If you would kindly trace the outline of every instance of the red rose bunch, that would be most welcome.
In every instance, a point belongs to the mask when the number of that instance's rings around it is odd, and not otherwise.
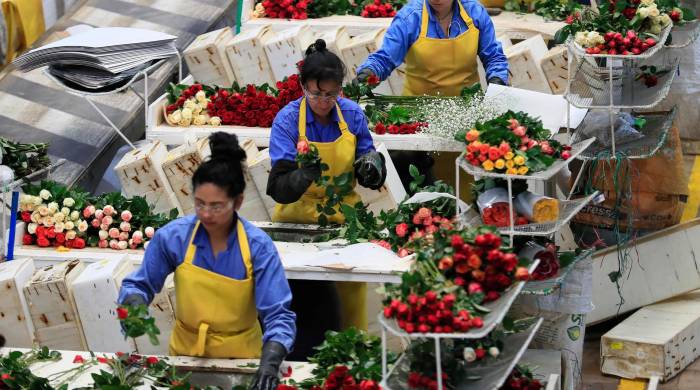
[[[386,318],[396,318],[399,327],[408,333],[442,333],[465,332],[472,328],[481,328],[484,322],[480,317],[472,316],[468,310],[456,310],[454,306],[456,299],[455,294],[445,294],[440,298],[435,291],[429,290],[423,295],[409,294],[405,303],[395,298],[383,309],[383,313]]]
[[[438,390],[437,374],[433,374],[432,376],[425,375],[415,371],[409,372],[408,384],[410,389],[417,389]],[[447,382],[448,376],[444,371],[442,375],[443,379],[443,384]]]
[[[544,385],[539,381],[533,378],[532,373],[527,369],[517,365],[506,380],[504,385],[499,390],[540,390],[544,388]]]
[[[308,5],[314,0],[266,0],[261,3],[264,8],[265,16],[270,18],[293,19],[303,20],[308,18],[308,12],[307,14]]]
[[[382,3],[382,0],[373,0],[373,1],[365,5],[360,15],[363,17],[368,18],[389,17],[393,17],[396,15],[396,11],[391,3]]]
[[[380,135],[388,133],[389,134],[414,134],[421,131],[425,127],[429,124],[422,122],[413,122],[398,124],[392,124],[386,125],[381,122],[375,124],[373,131],[374,133]]]
[[[166,112],[169,114],[177,110],[182,108],[187,100],[194,97],[198,92],[203,90],[203,85],[196,83],[181,91],[175,102],[166,106]]]
[[[285,106],[290,102],[295,100],[301,97],[303,94],[298,74],[295,74],[288,77],[283,81],[275,83],[278,90],[277,95],[278,100],[277,105],[281,108]]]
[[[560,264],[556,250],[556,246],[553,244],[548,244],[543,251],[538,252],[534,257],[540,261],[537,267],[533,272],[531,276],[532,280],[543,280],[551,278],[559,274]]]
[[[485,224],[500,227],[506,227],[510,226],[509,204],[506,202],[498,202],[485,207],[481,211],[482,219]],[[527,224],[530,222],[523,215],[514,214],[514,226]]]
[[[399,248],[410,241],[422,238],[426,235],[435,233],[441,229],[453,229],[453,223],[449,218],[436,215],[429,207],[420,207],[411,217],[408,221],[399,223],[394,227],[394,231],[391,234],[391,241],[396,243]],[[400,248],[398,252],[399,256],[404,257],[409,254],[405,248]]]
[[[85,248],[86,244],[85,240],[80,237],[75,237],[67,240],[65,232],[57,233],[53,227],[47,227],[39,225],[36,229],[34,236],[36,236],[36,245],[43,247],[47,247],[51,246],[56,247],[63,246],[69,248],[81,249]],[[23,244],[31,246],[33,239],[32,235],[27,233],[23,237]]]

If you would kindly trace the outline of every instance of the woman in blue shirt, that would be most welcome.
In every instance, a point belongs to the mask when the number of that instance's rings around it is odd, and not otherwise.
[[[169,273],[175,272],[176,304],[176,320],[169,346],[171,355],[199,356],[217,358],[261,358],[254,389],[271,390],[277,387],[279,366],[293,346],[296,332],[295,315],[290,309],[292,297],[278,253],[269,236],[238,215],[236,211],[241,207],[245,185],[244,170],[245,151],[241,149],[235,135],[218,132],[210,136],[211,157],[199,166],[192,177],[196,215],[176,219],[157,231],[146,250],[141,267],[122,282],[119,302],[128,305],[148,304],[161,289]]]
[[[340,97],[345,70],[343,63],[336,55],[326,49],[325,41],[318,40],[308,48],[300,72],[300,79],[304,93],[303,97],[285,106],[277,115],[272,126],[269,150],[272,166],[268,180],[267,193],[278,203],[272,221],[294,223],[318,223],[319,214],[317,207],[325,202],[326,190],[314,183],[322,174],[320,165],[301,166],[295,162],[298,142],[307,143],[318,150],[322,162],[329,167],[322,175],[332,177],[349,173],[363,186],[372,189],[379,189],[384,183],[386,172],[383,156],[375,151],[363,110],[353,101]],[[337,283],[295,280],[290,283],[294,298],[292,306],[298,317],[299,332],[294,355],[294,359],[304,359],[314,352],[312,348],[323,343],[325,330],[337,330],[341,325],[367,328],[366,299],[366,285],[362,283]],[[344,197],[343,202],[354,206],[361,198],[353,192]],[[344,223],[343,215],[336,206],[336,213],[328,218],[329,222]],[[342,313],[338,313],[339,299]]]

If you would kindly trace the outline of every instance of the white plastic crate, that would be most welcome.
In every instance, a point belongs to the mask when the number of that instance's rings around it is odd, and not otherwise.
[[[342,52],[342,48],[348,46],[351,40],[351,38],[347,31],[345,27],[339,26],[332,29],[322,32],[318,37],[318,39],[322,39],[326,42],[326,46],[328,50],[337,55],[341,60],[343,59]]]
[[[92,351],[114,352],[119,351],[131,351],[135,349],[135,344],[131,338],[127,339],[122,335],[121,327],[117,318],[116,310],[121,280],[132,270],[132,264],[125,255],[120,259],[104,260],[90,264],[85,269],[72,283],[72,287],[75,303],[80,319],[87,346]]]
[[[566,90],[568,82],[568,63],[567,50],[566,46],[556,46],[550,50],[541,60],[541,68],[546,79],[553,94],[563,94]]]
[[[226,47],[234,38],[234,34],[229,26],[225,28],[203,34],[197,37],[183,53],[186,62],[191,73],[194,77],[196,81],[209,85],[215,85],[228,88],[232,85],[235,80],[234,74],[225,52]]]
[[[263,205],[269,217],[273,215],[276,203],[266,192],[268,178],[272,167],[269,155],[269,149],[265,149],[259,153],[255,161],[251,162],[249,166],[249,173],[252,177],[253,182],[260,196]]]
[[[505,49],[504,51],[509,63],[510,86],[545,93],[552,93],[550,88],[540,66],[542,60],[548,52],[547,47],[541,35],[537,35]]]
[[[35,329],[35,339],[38,344],[52,349],[73,350],[86,350],[87,348],[78,314],[75,305],[72,293],[72,283],[86,267],[80,260],[69,260],[58,264],[45,267],[36,271],[32,278],[24,288],[23,292],[28,305],[33,325]]]
[[[32,348],[34,335],[33,337],[34,330],[29,311],[27,302],[22,291],[23,287],[29,282],[35,270],[33,260],[29,259],[20,259],[0,263],[0,288],[3,292],[0,302],[0,325],[1,333],[6,339],[7,346],[12,347],[17,347]]]
[[[242,31],[229,42],[225,49],[229,63],[232,69],[235,78],[241,85],[250,84],[254,84],[258,85],[266,83],[274,85],[275,79],[266,53],[264,48],[267,43],[274,38],[275,34],[268,25],[262,25]]]
[[[297,63],[303,59],[306,50],[315,40],[315,35],[309,26],[304,24],[281,31],[265,43],[264,47],[275,81],[281,81],[286,77],[297,73]]]
[[[171,190],[166,176],[162,168],[163,164],[167,157],[168,152],[164,144],[158,141],[154,141],[126,154],[114,169],[121,183],[124,195],[128,197],[143,196],[156,213],[169,213],[171,209],[176,208],[181,212],[178,206],[177,198]]]
[[[350,82],[355,76],[359,67],[363,64],[370,54],[378,50],[381,46],[386,29],[383,28],[370,31],[354,37],[348,42],[347,46],[341,48],[342,52],[342,58],[347,68],[346,82]],[[385,80],[373,90],[378,93],[390,95],[395,94],[388,80]]]

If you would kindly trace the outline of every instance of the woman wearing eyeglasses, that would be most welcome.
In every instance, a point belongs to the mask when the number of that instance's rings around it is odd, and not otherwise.
[[[162,288],[166,278],[170,273],[175,272],[176,305],[175,309],[176,321],[169,345],[169,354],[216,358],[261,358],[254,389],[271,390],[277,387],[279,366],[293,346],[296,332],[295,315],[290,309],[292,297],[278,253],[268,235],[239,216],[237,212],[243,201],[245,151],[241,149],[235,135],[218,132],[210,136],[211,157],[200,165],[192,177],[196,215],[181,217],[169,223],[157,231],[146,250],[141,267],[122,282],[119,302],[126,305],[148,304]]]
[[[325,199],[325,189],[315,185],[314,181],[322,175],[333,177],[350,172],[361,186],[376,190],[382,187],[386,176],[384,157],[375,150],[363,110],[353,101],[340,97],[345,71],[342,61],[333,53],[327,50],[325,41],[319,39],[307,49],[303,63],[300,67],[300,79],[304,92],[303,97],[288,104],[277,115],[272,126],[269,150],[272,165],[266,192],[278,203],[272,221],[294,223],[317,223],[319,215],[317,207]],[[292,309],[297,313],[299,331],[295,348],[294,359],[303,359],[313,353],[312,348],[322,342],[326,330],[339,328],[338,299],[342,310],[342,327],[351,326],[367,328],[366,303],[366,285],[362,283],[338,283],[315,281],[291,280],[290,284],[293,295]],[[329,166],[328,171],[322,172],[320,166],[300,166],[295,162],[297,142],[304,140],[318,149],[322,162]],[[353,205],[361,199],[354,192],[344,198],[344,203]],[[329,218],[329,222],[342,223],[344,219],[343,214],[339,212]]]

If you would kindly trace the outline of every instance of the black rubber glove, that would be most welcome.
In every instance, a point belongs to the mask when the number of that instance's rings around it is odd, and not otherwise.
[[[507,85],[501,78],[497,77],[493,77],[489,79],[488,78],[487,84],[490,84],[505,85],[503,86]]]
[[[363,68],[352,81],[352,84],[355,85],[366,82],[369,77],[375,75],[369,68]]]
[[[251,387],[252,390],[275,390],[279,383],[279,369],[282,362],[285,358],[287,354],[287,350],[282,344],[275,341],[268,341],[263,345],[259,368],[255,375],[255,379]]]
[[[271,169],[268,179],[266,193],[274,199],[277,203],[284,204],[288,204],[296,202],[308,189],[311,184],[321,176],[321,170],[319,165],[299,167],[297,163],[289,160],[280,160]]]
[[[353,165],[355,169],[355,173],[359,184],[367,188],[374,190],[381,188],[385,181],[387,173],[384,155],[375,151],[371,151],[362,156],[355,161]]]

